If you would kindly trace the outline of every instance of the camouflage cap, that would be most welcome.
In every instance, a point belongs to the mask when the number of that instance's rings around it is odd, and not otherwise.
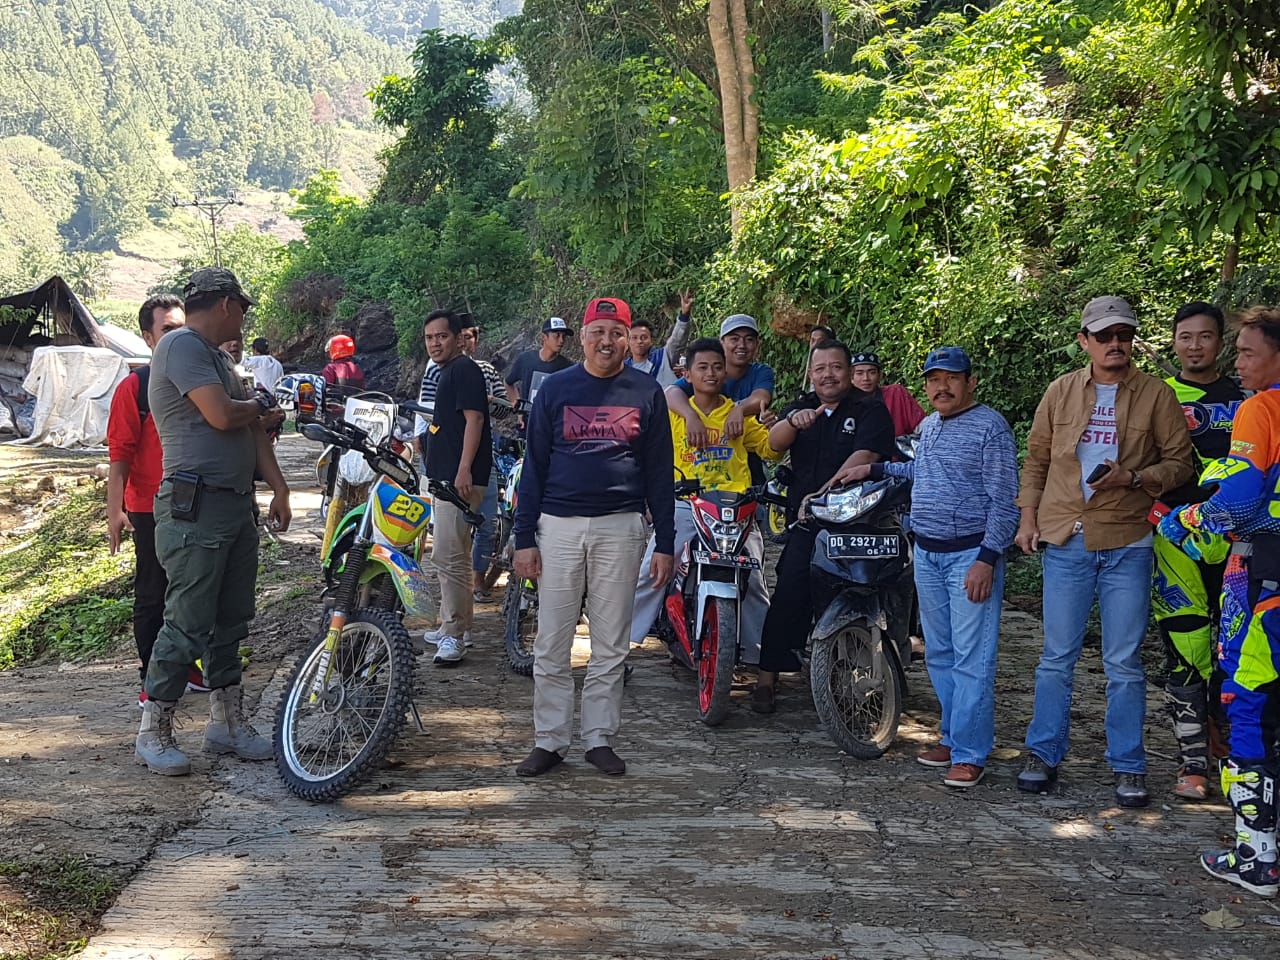
[[[238,279],[232,271],[223,267],[207,267],[194,270],[183,289],[184,300],[203,294],[216,294],[229,296],[239,300],[247,307],[256,305],[256,301],[249,297],[242,288]]]

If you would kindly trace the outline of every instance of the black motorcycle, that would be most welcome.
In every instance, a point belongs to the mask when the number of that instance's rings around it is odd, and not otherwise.
[[[913,548],[908,534],[911,482],[887,477],[827,491],[807,501],[800,523],[816,532],[809,566],[816,622],[811,633],[810,681],[816,710],[825,729],[842,750],[861,759],[875,759],[884,753],[896,737],[905,693],[904,664],[909,662],[916,601],[913,572]]]

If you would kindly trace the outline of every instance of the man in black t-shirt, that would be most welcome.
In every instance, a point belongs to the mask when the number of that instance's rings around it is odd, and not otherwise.
[[[441,369],[427,447],[426,470],[427,478],[452,483],[473,509],[479,507],[492,470],[492,444],[485,377],[477,364],[461,352],[461,319],[450,311],[439,310],[429,315],[424,328],[424,338],[429,356]],[[471,564],[472,530],[459,507],[439,499],[434,501],[433,557],[441,584],[440,629],[435,633],[437,646],[436,663],[458,663],[463,657],[465,636],[472,626],[473,606]]]
[[[794,479],[789,489],[789,510],[798,511],[804,499],[829,483],[842,467],[891,459],[895,451],[893,422],[883,402],[852,387],[851,354],[843,343],[827,340],[812,351],[808,373],[815,391],[796,401],[770,429],[769,442],[774,451],[790,451]],[[797,672],[815,613],[809,583],[811,554],[817,530],[795,527],[776,566],[776,583],[770,608],[764,624],[757,686],[750,697],[753,711],[771,714],[775,708],[775,685],[778,672]]]
[[[1210,762],[1209,722],[1211,717],[1225,740],[1226,715],[1219,700],[1222,674],[1215,667],[1212,645],[1212,626],[1219,618],[1219,602],[1230,543],[1219,534],[1200,538],[1201,558],[1193,559],[1157,532],[1153,545],[1155,558],[1153,612],[1165,646],[1168,669],[1165,686],[1166,700],[1180,754],[1180,764],[1174,787],[1175,797],[1196,802],[1208,798]],[[1180,364],[1180,372],[1166,381],[1180,401],[1197,455],[1204,466],[1229,454],[1234,417],[1245,395],[1238,385],[1218,371],[1225,322],[1222,311],[1212,304],[1191,301],[1176,312],[1173,322],[1173,345]],[[1196,477],[1183,486],[1162,496],[1161,501],[1172,508],[1206,500],[1213,488],[1202,490]]]
[[[530,350],[518,356],[507,373],[506,382],[510,400],[514,403],[520,400],[532,402],[543,380],[548,376],[573,365],[571,361],[561,355],[566,339],[572,332],[566,321],[559,317],[549,317],[542,326],[541,344],[538,350]]]

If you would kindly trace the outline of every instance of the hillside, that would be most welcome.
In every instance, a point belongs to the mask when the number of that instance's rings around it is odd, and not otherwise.
[[[367,190],[376,176],[374,156],[387,138],[375,130],[366,93],[382,76],[403,69],[404,55],[312,0],[268,0],[254,4],[228,0],[45,0],[0,6],[0,35],[21,40],[0,46],[0,282],[11,283],[40,272],[62,241],[69,249],[107,250],[130,234],[169,217],[169,196],[213,193],[253,186],[276,190],[297,186],[320,167],[338,167],[353,191]]]
[[[500,19],[520,14],[523,4],[522,0],[320,0],[323,5],[349,22],[359,25],[371,34],[399,47],[412,47],[423,30],[438,29],[446,33],[479,36],[486,36]]]

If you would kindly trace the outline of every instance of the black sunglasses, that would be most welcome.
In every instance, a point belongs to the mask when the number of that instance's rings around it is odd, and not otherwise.
[[[1135,340],[1136,331],[1130,327],[1124,327],[1117,329],[1111,329],[1091,334],[1099,344],[1108,344],[1115,340],[1124,343],[1131,343]]]

